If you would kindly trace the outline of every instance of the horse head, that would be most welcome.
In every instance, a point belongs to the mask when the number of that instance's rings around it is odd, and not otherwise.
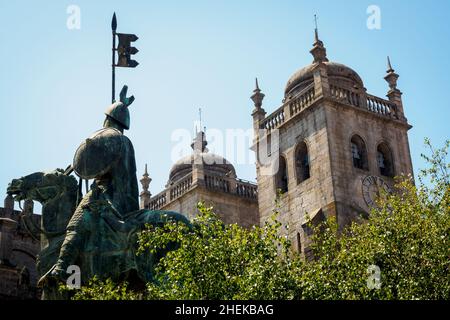
[[[29,231],[34,230],[41,234],[41,250],[37,264],[38,273],[42,275],[49,270],[56,261],[58,257],[59,251],[65,236],[67,225],[76,207],[78,194],[78,187],[76,179],[72,176],[64,174],[64,170],[58,169],[48,172],[36,172],[17,179],[13,179],[7,188],[7,193],[13,197],[15,201],[32,200],[40,202],[42,205],[41,226],[34,225],[33,220],[26,216],[21,218],[26,225],[31,225],[31,228],[27,228]],[[26,212],[27,216],[32,213]]]
[[[48,172],[36,172],[20,178],[12,180],[7,189],[7,193],[13,196],[16,201],[27,200],[34,200],[39,202],[44,205],[48,201],[53,199],[63,192],[69,192],[76,193],[77,189],[77,183],[75,178],[71,176],[65,175],[63,169],[58,169]]]
[[[15,201],[28,200],[26,199],[39,201],[42,199],[37,199],[36,187],[43,183],[42,182],[44,174],[43,172],[37,172],[17,179],[13,179],[8,185],[7,190],[7,194],[13,196]]]
[[[7,193],[14,197],[15,201],[30,200],[39,201],[42,205],[42,224],[43,232],[53,233],[65,230],[68,222],[75,209],[78,189],[77,182],[73,176],[65,175],[63,169],[58,169],[48,172],[36,172],[20,178],[12,180],[7,189]]]

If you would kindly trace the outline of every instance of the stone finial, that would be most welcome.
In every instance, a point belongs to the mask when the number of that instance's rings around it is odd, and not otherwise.
[[[315,13],[314,17],[315,27],[315,41],[316,43],[320,41],[319,38],[318,33],[318,29],[317,16]]]
[[[149,176],[147,169],[147,164],[145,164],[145,170],[143,176],[140,180],[142,187],[144,191],[148,191],[150,183],[152,180]]]
[[[390,88],[387,94],[388,99],[396,105],[396,114],[399,120],[406,121],[408,120],[404,117],[404,112],[402,100],[402,93],[397,87],[397,82],[399,75],[395,71],[392,66],[389,56],[387,58],[387,73],[384,78],[387,82]]]
[[[255,82],[255,89],[253,90],[253,94],[251,97],[252,101],[254,102],[255,110],[261,110],[263,100],[265,96],[261,91],[259,87],[258,80],[256,77]]]
[[[147,164],[145,164],[145,171],[142,178],[140,180],[143,190],[140,194],[140,198],[141,202],[140,207],[141,205],[141,209],[148,209],[149,201],[150,203],[151,194],[149,190],[149,186],[152,180],[149,176],[147,169]]]
[[[255,142],[258,136],[258,131],[260,128],[261,123],[265,118],[266,113],[264,109],[262,107],[263,100],[265,96],[261,91],[259,87],[258,79],[256,77],[255,79],[255,88],[253,91],[253,95],[250,97],[253,102],[255,107],[251,114],[253,118],[254,139],[254,143]]]
[[[390,73],[395,71],[392,67],[391,63],[390,58],[391,57],[387,56],[387,62],[388,66],[387,73]]]
[[[313,55],[314,59],[313,63],[318,63],[325,62],[329,61],[327,57],[326,50],[323,43],[319,38],[319,36],[317,24],[317,17],[315,16],[316,25],[315,30],[315,41],[313,45],[313,47],[310,52]]]
[[[399,76],[392,67],[392,65],[389,56],[387,58],[388,67],[387,71],[387,75],[384,78],[388,83],[391,91],[399,90],[397,88],[397,81],[399,77]]]
[[[207,145],[206,136],[204,131],[199,131],[191,144],[191,148],[193,149],[192,168],[192,185],[204,185],[204,153],[208,153]]]
[[[4,207],[6,211],[11,211],[11,213],[14,209],[14,200],[12,196],[8,194],[4,200]]]
[[[191,148],[195,151],[193,152],[202,153],[203,153],[208,151],[206,147],[208,143],[207,143],[204,131],[200,131],[196,133],[196,136],[191,144]]]
[[[318,31],[317,22],[317,17],[315,16],[316,27],[315,28],[315,41],[312,49],[310,52],[314,58],[313,64],[315,65],[313,73],[314,75],[314,86],[315,94],[317,97],[330,95],[330,88],[328,78],[328,73],[326,65],[323,63],[329,61],[327,57],[326,49],[322,41],[320,40]]]

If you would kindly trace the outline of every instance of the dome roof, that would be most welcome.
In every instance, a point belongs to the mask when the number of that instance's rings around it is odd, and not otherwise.
[[[199,163],[203,164],[205,172],[221,176],[229,175],[236,177],[236,172],[234,166],[223,157],[212,153],[209,153],[206,147],[207,143],[205,139],[205,134],[201,131],[200,131],[191,145],[194,151],[194,153],[179,160],[172,166],[169,175],[169,184],[177,181],[192,172],[193,165]]]
[[[326,65],[328,76],[331,83],[336,81],[345,82],[352,86],[364,87],[363,81],[360,77],[354,70],[347,66],[336,62],[325,61],[321,63]],[[293,94],[301,90],[313,82],[313,71],[317,64],[318,63],[313,63],[297,71],[291,76],[286,85],[285,90],[285,97]]]
[[[192,168],[194,164],[194,160],[201,161],[204,167],[204,169],[207,173],[211,173],[217,175],[225,176],[226,175],[236,176],[235,167],[223,157],[212,153],[202,152],[203,153],[193,154],[183,158],[177,161],[172,167],[169,174],[169,183],[175,182],[179,180],[188,174],[192,172]]]

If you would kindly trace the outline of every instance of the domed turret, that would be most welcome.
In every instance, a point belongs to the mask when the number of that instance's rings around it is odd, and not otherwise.
[[[296,71],[290,78],[287,83],[285,89],[285,98],[292,96],[301,91],[309,85],[314,82],[314,71],[319,64],[325,66],[330,85],[334,83],[345,87],[356,88],[364,88],[363,82],[359,75],[351,68],[343,64],[329,61],[327,57],[326,50],[323,43],[319,38],[317,28],[315,31],[315,42],[311,51],[310,51],[314,58],[313,63]]]
[[[204,132],[199,131],[191,146],[194,152],[190,155],[180,159],[173,165],[170,171],[168,184],[174,183],[193,171],[193,164],[202,164],[205,172],[215,174],[213,175],[236,177],[236,172],[234,166],[224,158],[221,156],[208,152],[207,143]]]
[[[326,61],[328,62],[322,62],[326,67],[327,72],[330,83],[337,82],[352,87],[364,88],[363,80],[360,77],[354,70],[347,66],[339,63]],[[313,71],[317,64],[318,63],[314,63],[299,70],[292,75],[288,81],[285,88],[285,97],[287,97],[301,91],[301,90],[309,85],[314,81],[313,76]]]

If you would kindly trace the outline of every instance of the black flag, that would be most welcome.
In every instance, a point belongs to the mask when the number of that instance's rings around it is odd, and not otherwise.
[[[117,48],[118,56],[118,61],[116,65],[118,67],[129,67],[134,68],[139,64],[136,60],[132,60],[130,56],[140,52],[137,48],[131,46],[131,43],[139,39],[136,35],[130,34],[116,33],[119,39],[119,43]]]

